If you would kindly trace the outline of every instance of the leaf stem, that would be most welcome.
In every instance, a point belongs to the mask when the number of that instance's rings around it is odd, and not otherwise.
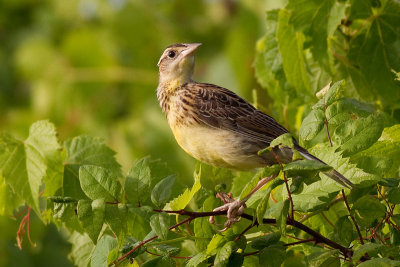
[[[236,242],[237,241],[248,231],[257,224],[253,223],[251,223],[248,227],[241,232],[235,239],[234,241]]]
[[[352,219],[353,223],[354,224],[360,239],[360,242],[363,246],[364,242],[364,241],[358,225],[354,217],[354,216],[351,215],[351,211],[349,205],[347,201],[347,198],[346,198],[344,190],[342,188],[342,193],[345,204],[349,213],[350,218]]]
[[[283,173],[284,179],[285,184],[288,195],[288,198],[290,202],[291,214],[290,216],[291,220],[294,220],[294,206],[293,201],[290,190],[288,183],[288,180],[284,171],[283,170],[283,166],[278,156],[274,151],[273,148],[271,151],[278,163],[281,167]]]
[[[327,105],[325,103],[324,105],[324,122],[326,129],[329,142],[331,147],[333,146],[333,144],[330,136],[329,129],[329,124],[327,119],[326,116]]]

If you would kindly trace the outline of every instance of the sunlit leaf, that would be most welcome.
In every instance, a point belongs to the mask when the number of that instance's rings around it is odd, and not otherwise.
[[[54,125],[46,121],[39,121],[31,125],[28,138],[24,141],[20,141],[8,135],[0,135],[0,172],[5,181],[21,199],[25,201],[40,215],[39,206],[39,189],[43,182],[47,183],[48,187],[48,192],[51,196],[61,185],[60,178],[62,171],[60,167],[62,166],[61,159],[60,146],[57,139]]]
[[[165,213],[158,213],[151,216],[150,221],[150,225],[153,231],[157,234],[158,238],[162,239],[163,240],[167,239],[167,237],[169,229],[169,219],[170,217]]]
[[[77,208],[77,213],[80,223],[81,221],[82,226],[93,242],[93,243],[97,244],[96,243],[104,222],[105,210],[105,203],[104,199],[97,199],[93,201],[87,200],[79,200]]]
[[[121,188],[119,181],[107,170],[101,167],[85,165],[79,168],[79,178],[82,189],[89,198],[93,200],[100,198],[103,198],[107,201],[113,201],[118,200],[120,194]]]
[[[175,183],[176,177],[175,175],[170,175],[162,180],[158,183],[156,184],[151,193],[151,199],[154,204],[159,207],[160,207],[165,204],[168,200],[171,194],[172,187]]]
[[[91,265],[94,266],[104,266],[104,267],[108,266],[109,262],[107,261],[109,252],[117,247],[117,242],[116,238],[114,238],[108,235],[104,235],[98,242],[93,252],[91,260]]]

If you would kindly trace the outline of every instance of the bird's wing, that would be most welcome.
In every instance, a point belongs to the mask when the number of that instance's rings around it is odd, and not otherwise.
[[[289,132],[271,117],[253,107],[252,105],[231,91],[227,89],[210,84],[196,83],[189,85],[194,87],[191,91],[195,94],[194,103],[198,112],[198,119],[204,123],[212,127],[228,130],[238,133],[252,140],[264,142],[267,146],[273,140],[280,135]]]

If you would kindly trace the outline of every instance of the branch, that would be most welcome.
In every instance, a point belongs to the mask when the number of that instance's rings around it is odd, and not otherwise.
[[[297,228],[305,232],[314,237],[313,239],[317,243],[323,243],[335,249],[339,250],[343,253],[345,257],[350,257],[353,253],[352,249],[344,247],[341,245],[323,236],[319,233],[313,230],[307,226],[295,220],[288,218],[287,220],[287,224]],[[186,215],[191,217],[187,218],[192,220],[196,218],[203,217],[221,215],[226,215],[227,211],[207,212],[194,212],[183,210],[175,211],[155,210],[153,211],[160,212],[164,212],[173,214]],[[263,221],[264,224],[276,224],[276,219],[269,218],[267,219],[264,218]],[[241,217],[245,219],[249,220],[253,222],[254,220],[253,216],[246,214],[242,214]],[[257,226],[259,225],[256,221],[253,226]]]
[[[304,240],[297,242],[286,244],[288,246],[308,242],[323,243],[329,246],[342,252],[346,258],[350,258],[353,254],[352,249],[344,247],[337,243],[323,236],[319,233],[313,230],[307,226],[291,218],[287,218],[287,224],[297,228],[307,233],[314,238]],[[222,215],[226,215],[227,211],[198,212],[186,211],[187,210],[172,211],[157,209],[152,210],[158,212],[163,212],[171,214],[177,214],[190,217],[170,227],[169,226],[169,231],[176,228],[183,224],[188,223],[197,218],[204,217]],[[138,245],[122,256],[111,263],[109,266],[116,265],[120,262],[126,258],[132,253],[144,245],[157,238],[159,236],[155,235],[148,239],[143,241]],[[251,215],[247,214],[242,214],[241,217],[245,219],[249,220],[253,222],[249,227],[258,226],[259,224]],[[263,221],[264,224],[276,224],[276,219],[264,218]]]

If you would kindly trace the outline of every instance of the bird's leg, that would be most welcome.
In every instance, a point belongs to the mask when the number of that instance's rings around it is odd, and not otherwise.
[[[224,225],[226,227],[222,231],[226,230],[234,223],[240,220],[240,215],[243,214],[244,210],[246,207],[245,202],[256,192],[266,184],[277,176],[275,173],[274,175],[261,179],[257,184],[250,192],[248,195],[241,200],[236,200],[232,198],[231,194],[221,193],[217,193],[217,197],[221,199],[225,204],[212,210],[214,211],[227,211],[227,216],[228,218]],[[210,216],[210,223],[214,223],[214,216]]]

